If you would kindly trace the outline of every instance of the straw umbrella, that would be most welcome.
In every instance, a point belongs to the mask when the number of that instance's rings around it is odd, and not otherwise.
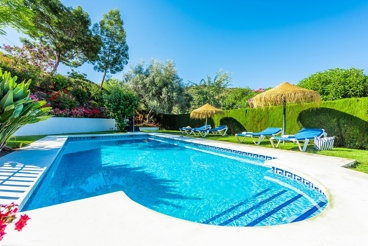
[[[206,121],[205,125],[207,125],[207,118],[210,117],[211,117],[216,114],[224,114],[224,112],[220,109],[218,109],[209,104],[205,104],[205,105],[199,108],[192,111],[190,115],[190,118],[201,119],[206,119]]]
[[[261,107],[270,106],[283,105],[283,134],[287,133],[286,132],[286,103],[308,103],[313,102],[319,105],[320,101],[320,95],[317,91],[310,90],[293,85],[287,82],[284,82],[279,85],[254,97],[253,100],[254,107]]]

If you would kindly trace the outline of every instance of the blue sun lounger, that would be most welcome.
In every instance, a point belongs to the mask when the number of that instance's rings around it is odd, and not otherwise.
[[[218,135],[225,136],[228,130],[228,129],[227,125],[221,125],[215,128],[210,129],[208,133],[209,134],[213,134]]]
[[[201,129],[194,131],[197,133],[199,133],[202,137],[206,137],[209,134],[211,134],[225,136],[226,134],[228,129],[227,125],[221,125],[215,128]]]
[[[239,143],[240,142],[244,142],[245,138],[247,137],[251,137],[253,141],[256,145],[259,145],[264,138],[269,137],[273,137],[281,133],[282,129],[283,128],[278,128],[270,127],[260,132],[244,132],[236,134],[235,135]],[[258,138],[258,142],[255,141],[254,137]]]
[[[179,128],[179,131],[184,134],[189,134],[192,129],[191,127],[181,127],[183,128]]]
[[[197,128],[191,128],[191,130],[189,134],[197,135],[197,134],[202,136],[203,137],[208,134],[205,133],[207,132],[211,129],[211,125],[204,125],[204,126]]]
[[[305,152],[308,144],[309,140],[314,140],[315,137],[327,137],[327,133],[323,129],[319,128],[304,128],[294,135],[288,135],[276,137],[271,137],[270,140],[272,146],[277,148],[279,145],[281,141],[290,141],[295,142],[298,146],[300,151],[301,151]],[[275,140],[278,141],[277,145],[275,146],[273,141]],[[300,142],[304,142],[303,148],[301,147]]]

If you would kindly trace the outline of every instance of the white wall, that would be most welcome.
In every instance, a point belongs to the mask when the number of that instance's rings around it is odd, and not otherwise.
[[[114,119],[94,118],[68,118],[56,117],[52,117],[47,120],[39,122],[32,124],[28,124],[22,127],[12,135],[15,136],[42,135],[53,134],[72,133],[85,132],[108,131],[117,130]]]

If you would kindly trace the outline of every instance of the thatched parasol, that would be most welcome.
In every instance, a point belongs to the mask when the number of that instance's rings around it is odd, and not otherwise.
[[[192,111],[190,115],[190,118],[201,119],[206,119],[206,123],[205,123],[207,126],[207,118],[210,117],[211,117],[216,114],[224,114],[224,112],[220,109],[218,109],[209,104],[205,104],[205,105],[199,108]]]
[[[319,105],[320,101],[320,96],[318,92],[299,87],[291,84],[287,82],[284,82],[274,88],[264,92],[254,97],[253,100],[254,107],[262,107],[269,106],[284,105],[283,116],[283,135],[286,131],[286,103],[308,103],[313,102]]]

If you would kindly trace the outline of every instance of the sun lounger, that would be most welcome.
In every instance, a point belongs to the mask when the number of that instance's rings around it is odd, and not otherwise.
[[[315,137],[327,137],[327,133],[323,129],[319,128],[304,128],[294,135],[288,135],[276,137],[271,137],[270,140],[272,146],[277,148],[279,145],[281,141],[290,141],[295,142],[298,146],[300,151],[301,151],[305,152],[308,144],[309,140],[314,140]],[[275,140],[278,141],[277,145],[275,146],[273,141]],[[303,148],[301,147],[300,142],[304,142]]]
[[[221,125],[215,128],[204,129],[196,130],[196,133],[200,134],[202,137],[206,137],[208,134],[212,134],[224,136],[226,135],[228,129],[227,125]]]
[[[221,125],[215,128],[213,128],[208,131],[208,134],[213,134],[218,135],[225,136],[228,130],[228,129],[227,125]]]
[[[202,136],[203,137],[207,135],[206,132],[207,132],[211,129],[211,125],[204,125],[204,126],[197,128],[191,128],[191,130],[189,134],[197,135],[197,134]]]
[[[192,129],[191,127],[181,127],[183,128],[179,128],[179,131],[184,134],[189,134]]]
[[[260,132],[244,132],[236,134],[235,135],[239,143],[240,142],[244,142],[245,138],[247,137],[251,137],[253,141],[256,145],[259,145],[264,138],[269,137],[273,137],[281,133],[282,129],[283,128],[278,128],[270,127]],[[254,138],[258,138],[258,142],[256,142]]]

